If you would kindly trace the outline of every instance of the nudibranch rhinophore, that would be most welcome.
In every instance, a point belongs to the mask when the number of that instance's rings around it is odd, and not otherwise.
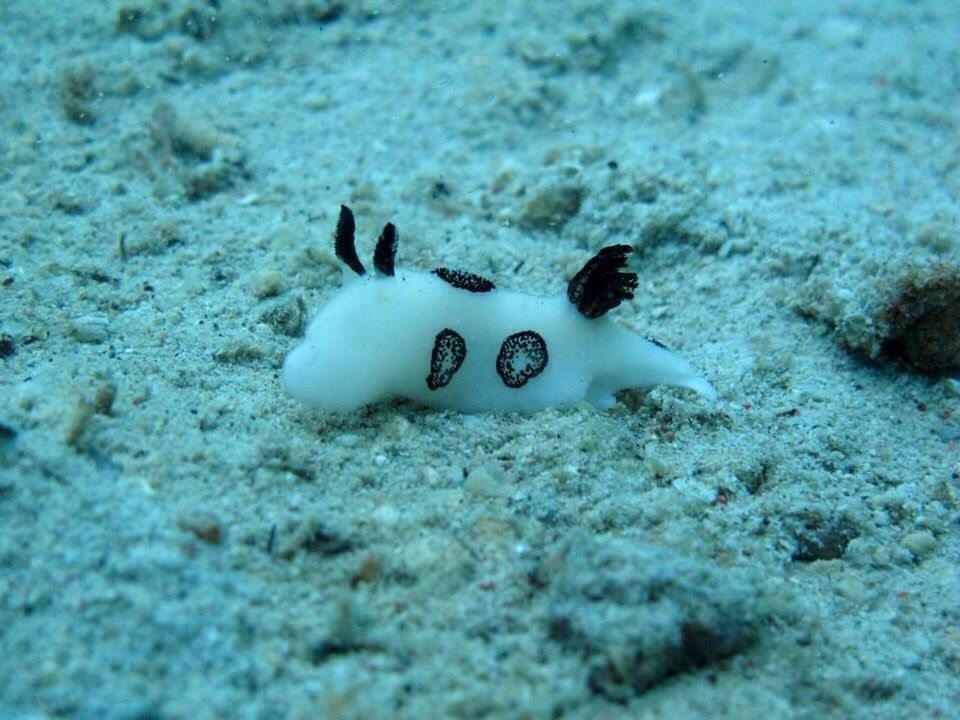
[[[473,273],[441,267],[429,272],[395,269],[398,234],[392,222],[383,227],[373,258],[374,274],[369,274],[359,259],[354,245],[355,223],[351,210],[342,205],[334,237],[336,254],[345,266],[343,285],[310,323],[303,341],[284,360],[281,380],[291,396],[323,410],[348,411],[391,397],[402,397],[430,406],[468,412],[495,411],[535,411],[551,405],[571,404],[586,400],[602,410],[613,406],[617,390],[661,384],[687,387],[710,399],[717,397],[713,387],[685,359],[609,318],[606,313],[634,295],[637,274],[625,271],[630,245],[603,247],[570,281],[565,296],[546,298],[496,288],[492,281]]]

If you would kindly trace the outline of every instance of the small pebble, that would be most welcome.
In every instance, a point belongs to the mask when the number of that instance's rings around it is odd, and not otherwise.
[[[97,344],[102,342],[109,338],[109,322],[107,317],[102,314],[91,314],[76,318],[72,321],[71,328],[74,337],[81,342]]]
[[[582,187],[576,186],[560,185],[547,187],[539,191],[529,199],[522,214],[518,219],[520,226],[527,229],[550,230],[559,230],[573,217],[578,213],[581,207],[585,193]]]
[[[199,539],[210,544],[221,544],[224,534],[220,520],[214,514],[201,510],[191,509],[181,512],[177,519],[177,524],[179,528],[192,534]]]
[[[951,396],[956,397],[960,397],[960,379],[956,378],[947,378],[945,381],[945,387],[947,391]]]
[[[370,583],[376,580],[381,573],[383,566],[382,558],[375,554],[367,554],[361,561],[357,569],[351,577],[350,582],[350,586],[354,588],[363,583]]]
[[[13,336],[7,333],[0,333],[0,358],[4,358],[12,356],[16,351],[16,343]]]
[[[17,435],[16,429],[10,426],[0,422],[0,447],[4,443],[14,440]]]
[[[383,435],[390,440],[398,440],[407,436],[413,428],[412,423],[402,416],[396,415],[386,422],[382,428]]]
[[[101,384],[96,390],[93,403],[93,408],[96,413],[108,416],[112,414],[113,406],[116,396],[117,388],[115,383],[107,381]]]
[[[74,404],[66,415],[66,420],[63,430],[63,437],[65,442],[71,446],[76,446],[80,438],[87,426],[90,419],[94,413],[94,406],[90,403],[80,397]]]
[[[656,478],[669,477],[672,473],[671,467],[658,455],[657,443],[648,443],[644,448],[643,459],[644,465],[649,474]]]
[[[276,296],[280,291],[282,286],[281,275],[275,270],[265,270],[258,273],[253,277],[252,284],[252,290],[254,294],[258,299],[262,299]]]
[[[937,541],[933,534],[927,530],[923,530],[910,533],[903,537],[901,541],[901,545],[908,550],[918,561],[926,559],[936,551],[937,547]]]
[[[485,464],[472,469],[469,473],[464,483],[464,490],[471,495],[483,497],[494,497],[504,494],[503,483],[503,471],[498,467]]]

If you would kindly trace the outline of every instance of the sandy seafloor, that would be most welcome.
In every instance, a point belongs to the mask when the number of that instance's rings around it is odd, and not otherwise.
[[[45,3],[5,0],[0,8],[0,718],[181,718],[960,718],[960,577],[958,573],[960,386],[957,381],[960,158],[960,4],[952,2],[527,2],[139,0]],[[526,415],[442,413],[395,401],[340,415],[301,407],[279,385],[280,362],[340,281],[329,238],[340,202],[355,209],[363,258],[387,219],[401,228],[400,266],[462,266],[512,288],[553,295],[601,245],[627,242],[637,248],[638,295],[614,314],[686,355],[719,389],[716,403],[675,387],[625,392],[608,412],[584,404]]]

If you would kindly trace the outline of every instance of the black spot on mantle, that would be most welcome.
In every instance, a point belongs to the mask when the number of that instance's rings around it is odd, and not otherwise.
[[[511,388],[519,388],[523,386],[531,379],[542,373],[548,363],[548,353],[546,343],[542,336],[533,331],[527,330],[508,336],[502,343],[496,362],[496,371],[505,385]]]
[[[495,289],[495,284],[491,281],[479,275],[461,270],[438,267],[431,272],[436,275],[446,282],[454,287],[471,292],[479,293],[491,291]]]

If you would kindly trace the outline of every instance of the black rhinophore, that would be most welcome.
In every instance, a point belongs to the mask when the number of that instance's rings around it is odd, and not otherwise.
[[[364,275],[366,271],[356,252],[355,243],[355,221],[352,211],[346,205],[341,205],[334,239],[336,256],[358,275]]]
[[[581,270],[572,278],[568,286],[567,296],[571,303],[586,317],[590,319],[598,318],[617,306],[624,300],[634,298],[633,292],[638,284],[637,274],[630,272],[621,272],[627,265],[627,255],[633,250],[629,245],[619,244],[603,248],[583,266]]]
[[[385,276],[394,276],[395,264],[395,259],[398,243],[398,236],[396,228],[393,223],[388,222],[384,227],[382,232],[377,242],[374,254],[374,265],[377,271]]]

